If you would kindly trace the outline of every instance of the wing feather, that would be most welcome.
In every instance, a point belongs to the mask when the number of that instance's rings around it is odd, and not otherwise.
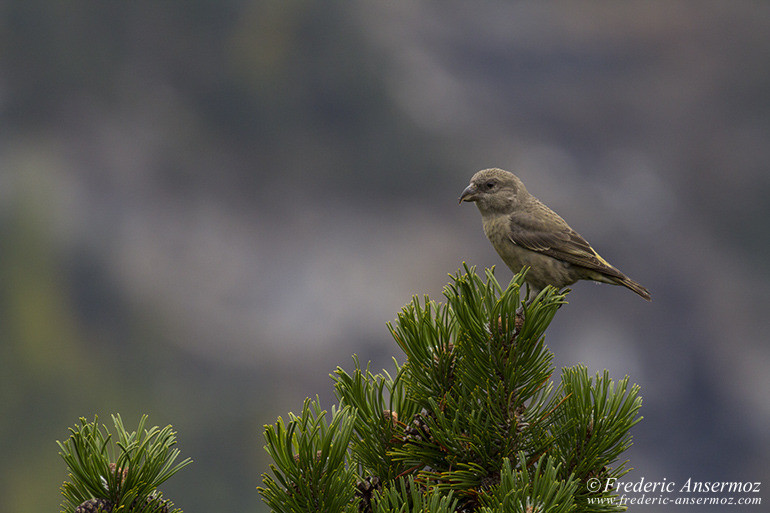
[[[622,273],[612,266],[597,253],[584,238],[572,229],[555,213],[547,211],[556,218],[548,216],[550,223],[546,223],[536,216],[526,212],[518,212],[511,215],[510,232],[510,240],[515,244],[536,252],[613,277],[621,279],[625,277]]]

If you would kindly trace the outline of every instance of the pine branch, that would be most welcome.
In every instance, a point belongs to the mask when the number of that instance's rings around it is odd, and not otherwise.
[[[419,485],[411,478],[405,479],[400,479],[394,485],[387,488],[381,493],[376,494],[373,504],[372,513],[390,513],[398,511],[405,511],[425,513],[452,513],[456,511],[458,501],[454,499],[451,491],[447,494],[439,493],[434,490],[427,490]]]
[[[578,488],[578,482],[571,477],[565,480],[559,479],[560,465],[554,463],[554,458],[543,455],[533,467],[529,468],[524,454],[520,452],[517,468],[513,467],[508,459],[504,461],[500,476],[500,482],[481,495],[480,500],[481,504],[480,513],[505,513],[513,511],[530,512],[567,513],[575,508],[573,496]]]
[[[331,422],[327,423],[326,412],[320,408],[318,401],[307,399],[299,416],[290,413],[288,423],[279,418],[276,424],[265,427],[266,449],[275,463],[269,466],[274,477],[263,475],[264,488],[257,489],[274,511],[290,513],[302,513],[310,511],[342,511],[349,507],[354,499],[355,472],[346,465],[347,453],[355,421],[355,413],[348,407],[332,409]]]
[[[296,512],[316,510],[373,512],[396,511],[528,512],[617,511],[610,503],[591,504],[585,482],[593,477],[619,477],[628,471],[624,463],[611,467],[631,442],[629,430],[641,419],[638,415],[641,404],[638,386],[629,387],[627,378],[614,383],[605,372],[591,380],[583,366],[562,369],[561,383],[553,384],[553,355],[544,344],[544,333],[559,308],[566,303],[564,293],[547,286],[531,301],[525,302],[524,273],[517,274],[505,289],[488,269],[482,280],[472,267],[464,266],[444,289],[445,305],[426,298],[413,298],[387,327],[407,359],[394,373],[374,374],[354,357],[355,368],[350,374],[339,367],[332,375],[340,408],[333,408],[329,425],[317,402],[306,401],[301,415],[265,428],[266,448],[273,459],[272,476],[264,475],[260,494],[275,512]]]
[[[566,399],[562,404],[560,414],[555,416],[556,421],[553,427],[556,449],[565,463],[565,469],[583,481],[596,476],[606,483],[608,478],[619,478],[628,472],[624,462],[614,468],[610,467],[631,444],[630,428],[643,419],[638,414],[642,402],[637,384],[629,388],[627,376],[616,383],[611,380],[606,369],[600,376],[598,372],[593,380],[584,366],[563,369],[562,382]],[[589,495],[596,499],[597,493],[590,494],[585,486],[576,497],[577,504],[588,509],[597,508],[597,504],[587,505]],[[594,510],[597,511],[616,511],[616,508]],[[611,492],[600,496],[610,497]]]
[[[336,394],[342,406],[348,405],[357,412],[354,424],[354,433],[351,443],[352,456],[359,467],[367,470],[367,474],[384,481],[393,479],[407,469],[392,458],[389,452],[396,442],[395,438],[404,431],[398,416],[409,418],[416,413],[417,405],[406,397],[400,368],[396,362],[397,377],[395,381],[386,371],[379,375],[372,374],[368,367],[362,370],[358,359],[354,355],[355,369],[352,375],[339,368],[332,374]]]
[[[192,461],[188,458],[175,465],[173,464],[180,452],[174,446],[176,442],[175,433],[170,425],[162,429],[156,426],[145,430],[147,416],[143,416],[136,431],[130,432],[126,430],[120,415],[112,415],[115,435],[104,425],[99,426],[97,417],[92,423],[80,418],[81,425],[70,429],[71,436],[62,443],[57,441],[61,456],[68,466],[71,480],[63,482],[62,491],[65,500],[62,506],[62,512],[73,513],[83,504],[95,504],[105,511],[128,511],[134,513],[168,513],[173,506],[170,501],[162,499],[162,495],[156,488]],[[178,509],[173,509],[171,513],[182,512]]]

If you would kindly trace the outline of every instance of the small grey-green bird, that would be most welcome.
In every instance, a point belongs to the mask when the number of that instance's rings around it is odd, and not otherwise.
[[[577,233],[557,214],[529,193],[519,178],[507,171],[494,168],[477,172],[460,196],[460,201],[475,202],[482,216],[484,232],[503,261],[515,274],[525,266],[530,267],[525,279],[535,294],[549,284],[560,289],[582,279],[625,286],[650,302],[651,297],[646,288],[628,277],[601,257],[582,236]]]

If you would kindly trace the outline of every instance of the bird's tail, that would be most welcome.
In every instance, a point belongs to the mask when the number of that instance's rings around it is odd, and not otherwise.
[[[634,292],[646,300],[651,302],[651,296],[648,290],[640,284],[629,278],[626,275],[621,278],[616,278],[615,283],[626,287]]]

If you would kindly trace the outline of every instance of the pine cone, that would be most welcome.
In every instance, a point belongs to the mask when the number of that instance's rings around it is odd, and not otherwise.
[[[470,498],[463,503],[458,504],[458,508],[456,509],[456,513],[473,513],[479,508],[479,504],[476,498]]]
[[[155,505],[160,507],[154,510],[160,513],[169,513],[170,509],[170,501],[159,498],[156,493],[152,493],[144,498],[144,502],[145,506],[150,504],[154,502]],[[135,509],[137,501],[136,498],[132,503],[129,512]]]
[[[124,467],[122,470],[122,475],[120,480],[120,484],[123,484],[127,475],[128,469],[128,467]],[[110,471],[114,474],[117,474],[118,470],[117,465],[116,463],[110,463],[109,466]]]
[[[517,336],[523,326],[524,322],[524,318],[522,314],[517,312],[516,314],[515,321],[515,332]]]
[[[530,425],[528,422],[523,421],[524,415],[526,408],[523,404],[519,404],[516,408],[514,412],[514,417],[516,424],[516,433],[520,433],[526,429],[528,429]]]
[[[356,497],[361,499],[358,506],[359,513],[372,513],[372,509],[371,502],[374,492],[381,489],[382,487],[379,477],[374,476],[370,478],[366,478],[362,481],[358,482],[356,486],[357,490],[355,494]]]
[[[397,412],[386,409],[383,412],[383,418],[386,423],[390,423],[394,428],[398,425],[398,416]]]
[[[315,460],[317,462],[319,462],[321,458],[322,452],[321,450],[316,451]],[[300,462],[300,455],[298,454],[294,454],[294,460],[297,464],[298,463]]]
[[[485,476],[481,479],[480,486],[481,490],[487,490],[495,486],[499,485],[501,481],[501,477],[500,472],[495,472]]]
[[[404,442],[413,442],[426,441],[430,440],[430,430],[425,421],[428,416],[427,410],[423,408],[420,413],[416,414],[410,424],[405,427],[403,438]]]
[[[113,507],[113,503],[106,499],[101,499],[93,498],[95,499],[90,499],[84,502],[75,508],[75,513],[111,513]]]

